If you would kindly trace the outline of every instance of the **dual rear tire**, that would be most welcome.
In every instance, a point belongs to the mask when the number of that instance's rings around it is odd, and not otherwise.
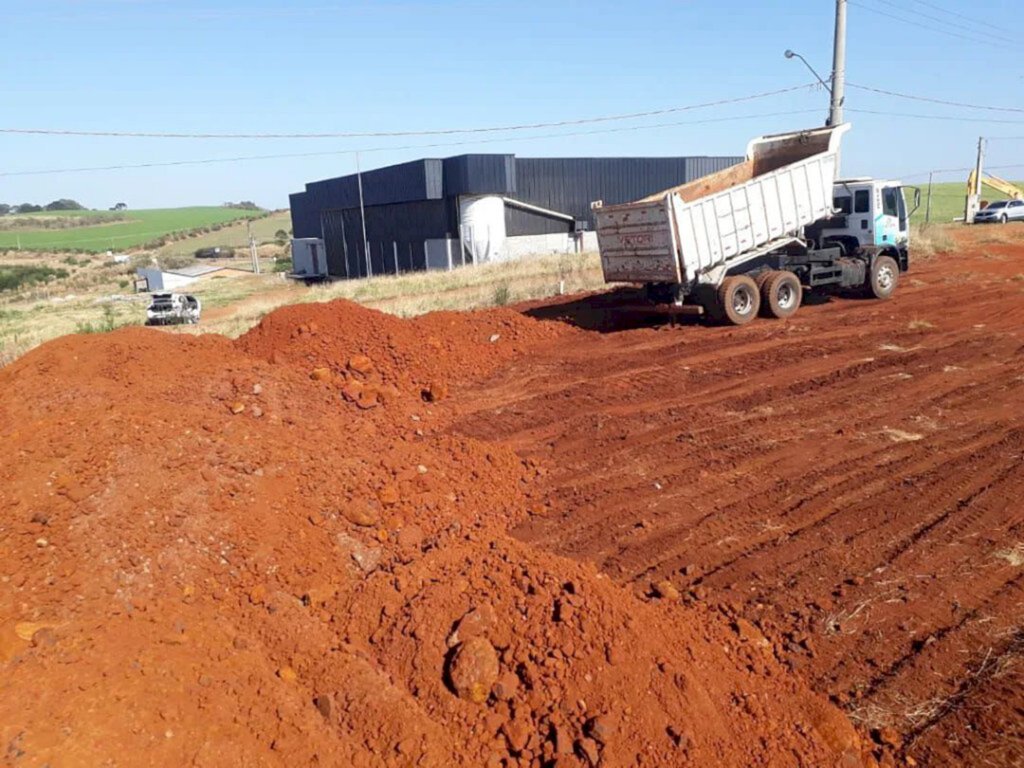
[[[743,325],[751,321],[760,314],[767,317],[786,318],[796,312],[802,302],[802,286],[795,274],[782,270],[761,272],[755,279],[745,275],[727,276],[715,294],[709,312],[712,318],[718,322],[735,325]]]
[[[794,273],[784,270],[765,270],[752,277],[745,275],[735,275],[726,277],[718,289],[708,297],[704,307],[713,320],[724,324],[743,325],[751,321],[759,314],[765,317],[783,319],[792,316],[800,307],[803,297],[803,290],[799,279]],[[865,290],[868,295],[881,300],[889,299],[895,292],[899,281],[900,269],[896,260],[886,254],[873,259],[864,283]]]

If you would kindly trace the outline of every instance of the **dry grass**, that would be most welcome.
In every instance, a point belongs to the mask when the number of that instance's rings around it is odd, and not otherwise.
[[[882,433],[893,442],[915,442],[923,439],[924,435],[893,428],[882,428]]]
[[[204,317],[200,325],[173,329],[185,333],[220,333],[234,338],[249,329],[270,311],[287,304],[328,301],[343,298],[401,316],[412,316],[435,310],[484,307],[597,288],[604,285],[598,255],[589,253],[533,257],[509,263],[466,267],[447,272],[423,272],[309,286],[296,283],[272,271],[272,262],[265,263],[263,275],[216,276],[190,285],[187,291],[201,297]],[[117,270],[106,267],[98,263],[76,270],[65,286],[52,286],[32,294],[6,297],[0,304],[0,366],[7,363],[49,339],[106,321],[105,305],[113,305],[115,324],[143,323],[148,294],[132,295],[120,286],[126,265]]]
[[[918,330],[931,329],[935,327],[933,323],[923,319],[915,318],[908,323],[908,328],[911,330]]]
[[[984,234],[977,237],[976,242],[979,244],[996,244],[1001,245],[1019,243],[1024,235],[1024,229],[1013,224],[1007,225],[977,225],[984,227]]]
[[[911,250],[912,258],[926,260],[936,256],[952,252],[955,248],[955,243],[950,233],[950,225],[944,224],[922,224],[914,229],[911,238]]]
[[[994,557],[1005,561],[1014,567],[1019,567],[1024,566],[1024,541],[1010,548],[998,551],[994,553]]]
[[[286,304],[321,302],[346,299],[395,315],[406,317],[442,310],[461,310],[500,305],[596,288],[604,285],[598,255],[590,253],[533,257],[510,263],[463,267],[450,271],[432,271],[307,286],[290,282],[284,283],[279,275],[271,287],[252,288],[250,279],[236,281],[236,285],[219,287],[216,295],[203,294],[204,306],[229,308],[212,322],[206,322],[186,332],[215,332],[234,337],[248,330],[270,311]]]

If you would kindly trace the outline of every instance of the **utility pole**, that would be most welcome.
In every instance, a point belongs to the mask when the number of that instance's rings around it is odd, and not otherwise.
[[[355,152],[355,157],[360,207],[362,230],[363,251],[365,256],[367,277],[372,277],[372,266],[368,246],[363,191],[359,158],[359,153]]]
[[[247,219],[247,231],[248,241],[253,269],[253,273],[257,275],[260,274],[260,268],[255,238],[252,236],[251,221]]]
[[[964,221],[967,224],[973,224],[975,215],[978,211],[980,207],[983,165],[984,161],[985,143],[984,137],[979,137],[975,170],[973,175],[974,185],[969,191],[966,199]]]
[[[831,81],[831,97],[829,119],[828,126],[840,125],[844,120],[843,109],[845,98],[846,44],[847,0],[836,0],[836,8],[833,65]]]

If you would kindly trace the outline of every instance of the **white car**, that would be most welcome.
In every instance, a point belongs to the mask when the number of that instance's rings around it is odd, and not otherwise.
[[[146,325],[196,324],[200,321],[201,305],[199,299],[191,295],[167,293],[158,293],[152,295],[152,301],[146,312]]]
[[[993,201],[987,206],[976,213],[974,219],[975,223],[1006,223],[1010,221],[1024,221],[1024,200]]]

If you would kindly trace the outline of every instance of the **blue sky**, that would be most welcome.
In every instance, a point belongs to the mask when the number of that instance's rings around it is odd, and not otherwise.
[[[783,58],[785,48],[797,49],[827,78],[831,66],[833,0],[724,0],[574,1],[330,2],[147,0],[0,0],[0,56],[6,75],[0,82],[0,127],[173,132],[329,132],[426,130],[548,122],[661,109],[739,97],[808,83],[813,78],[798,61]],[[890,177],[972,164],[978,135],[1024,136],[1024,64],[1020,63],[1024,10],[1018,0],[991,0],[983,5],[946,0],[851,0],[848,75],[852,83],[949,100],[1021,109],[1002,113],[918,103],[850,89],[847,119],[855,125],[844,146],[844,173]],[[80,173],[0,176],[0,201],[14,203],[72,197],[94,208],[123,201],[135,208],[251,200],[268,207],[283,207],[304,182],[354,171],[353,149],[471,141],[473,136],[289,140],[208,140],[0,135],[0,173],[279,154],[330,153],[323,156]],[[361,155],[363,169],[405,160],[480,151],[542,156],[740,154],[755,135],[821,124],[827,112],[827,93],[809,88],[738,104],[580,127],[487,134],[487,143],[375,151]],[[991,164],[1024,163],[1024,139],[991,142]],[[902,117],[891,113],[933,116],[937,119]],[[1004,174],[1022,178],[1024,167]],[[980,122],[938,119],[972,117]]]

